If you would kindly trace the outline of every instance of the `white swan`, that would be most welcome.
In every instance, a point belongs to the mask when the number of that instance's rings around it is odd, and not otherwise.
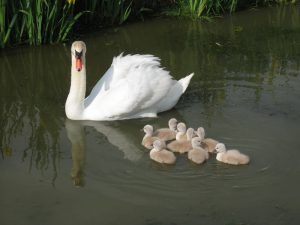
[[[116,120],[137,118],[146,117],[156,117],[157,113],[171,109],[178,101],[180,97],[186,90],[193,75],[193,73],[178,81],[174,80],[169,72],[160,67],[159,58],[149,55],[129,55],[123,56],[122,54],[114,58],[111,66],[95,86],[92,90],[89,96],[85,99],[86,89],[86,61],[85,57],[86,51],[86,44],[81,41],[77,41],[72,44],[71,51],[72,64],[71,73],[71,82],[70,91],[65,104],[65,111],[68,118],[74,120]]]
[[[250,160],[249,156],[246,155],[241,153],[237,150],[234,149],[230,150],[226,150],[225,144],[221,143],[218,143],[215,148],[215,149],[217,152],[216,160],[221,161],[221,162],[233,165],[247,164],[251,161]]]

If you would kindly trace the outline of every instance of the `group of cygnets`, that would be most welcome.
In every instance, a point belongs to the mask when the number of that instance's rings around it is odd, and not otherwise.
[[[171,118],[168,123],[169,128],[163,128],[154,130],[152,125],[145,125],[143,129],[145,133],[141,144],[148,149],[150,149],[150,158],[158,163],[173,164],[176,162],[176,157],[174,153],[187,153],[188,159],[197,164],[203,164],[209,157],[209,153],[217,153],[216,159],[221,162],[234,165],[247,164],[249,163],[250,159],[247,155],[241,153],[237,150],[226,150],[225,144],[211,138],[205,138],[205,131],[203,127],[199,127],[196,131],[192,128],[187,129],[185,124],[181,122],[179,123],[175,118]]]

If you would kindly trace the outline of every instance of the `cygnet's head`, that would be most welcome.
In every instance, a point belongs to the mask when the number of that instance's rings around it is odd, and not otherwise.
[[[186,127],[185,123],[181,122],[177,124],[177,130],[178,132],[182,132],[185,133],[186,131]]]
[[[153,143],[153,145],[154,149],[159,150],[159,151],[165,148],[166,146],[165,142],[161,140],[155,140]]]
[[[143,129],[144,132],[149,135],[152,135],[153,131],[153,126],[149,125],[145,125]]]
[[[168,123],[170,130],[176,131],[177,126],[177,122],[178,122],[175,118],[171,118]]]
[[[205,131],[203,127],[199,127],[197,130],[196,134],[198,135],[196,136],[202,137],[204,140],[205,135]]]
[[[71,52],[72,62],[73,60],[75,65],[74,65],[76,70],[79,72],[81,71],[83,63],[84,65],[85,63],[86,46],[85,43],[82,41],[74,41],[71,48]]]
[[[224,143],[218,143],[215,147],[215,149],[217,153],[226,152],[226,148]]]
[[[196,137],[192,138],[192,142],[191,140],[192,146],[194,148],[196,148],[201,146],[202,138],[200,137]]]
[[[186,132],[187,138],[187,140],[192,140],[194,133],[194,129],[192,128],[188,128]]]

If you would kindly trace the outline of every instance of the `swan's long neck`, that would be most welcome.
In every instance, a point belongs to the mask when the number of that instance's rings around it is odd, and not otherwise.
[[[83,63],[81,71],[77,71],[75,65],[75,59],[76,58],[72,57],[71,79],[71,83],[70,90],[69,94],[67,98],[65,110],[66,110],[66,114],[69,119],[76,120],[80,120],[84,119],[83,116],[84,106],[84,102],[86,91],[86,73],[85,60],[83,56]]]

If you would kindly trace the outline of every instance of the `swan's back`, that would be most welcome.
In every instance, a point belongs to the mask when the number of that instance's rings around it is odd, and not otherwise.
[[[113,59],[112,65],[92,90],[90,95],[85,100],[85,117],[88,119],[100,120],[104,118],[109,120],[120,119],[126,119],[144,117],[155,117],[157,113],[172,108],[177,102],[180,96],[182,95],[184,87],[182,87],[181,83],[173,79],[169,72],[160,67],[160,59],[151,55],[129,55],[123,56],[122,54]],[[187,80],[189,81],[191,77]]]

